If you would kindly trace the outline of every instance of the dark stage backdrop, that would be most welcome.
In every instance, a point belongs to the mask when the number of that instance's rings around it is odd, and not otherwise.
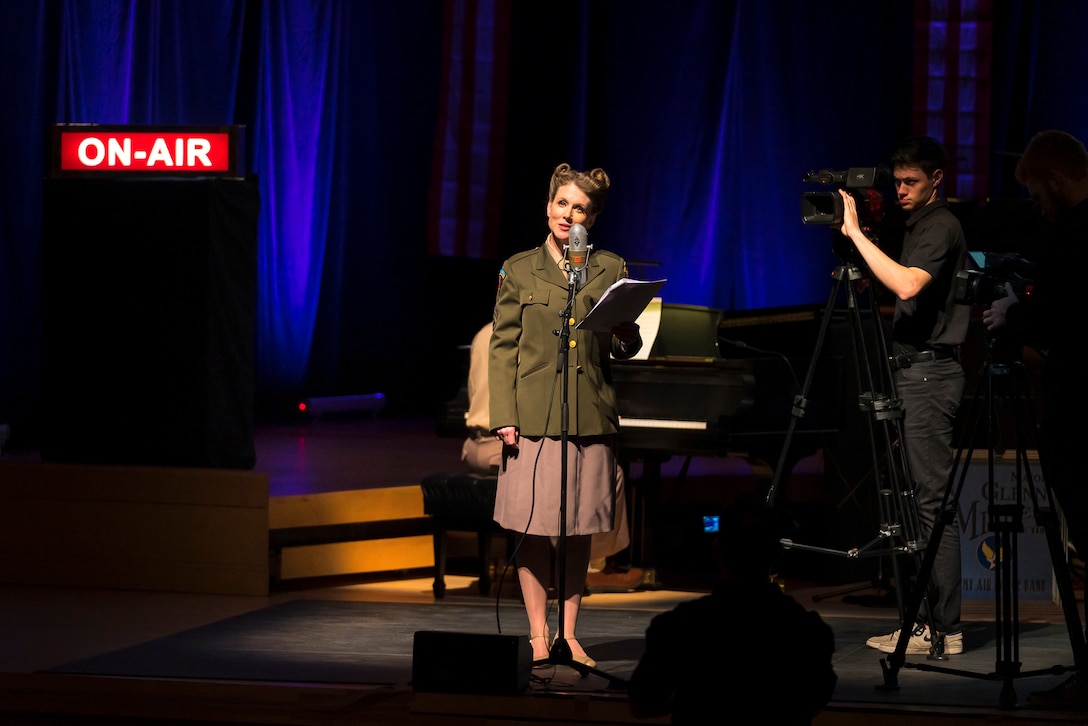
[[[0,85],[2,89],[0,200],[0,423],[12,424],[13,444],[31,443],[41,429],[43,308],[71,303],[67,291],[43,288],[43,198],[51,123],[246,125],[248,170],[259,180],[255,381],[258,415],[286,413],[297,396],[385,392],[390,412],[429,412],[454,393],[462,375],[456,351],[490,314],[498,266],[507,254],[542,242],[547,177],[558,162],[605,167],[615,180],[608,207],[593,230],[590,243],[625,255],[635,276],[669,278],[662,294],[668,302],[744,310],[824,302],[836,262],[828,229],[800,224],[804,171],[880,164],[899,138],[909,133],[949,129],[948,118],[976,108],[986,112],[987,197],[1021,196],[1010,175],[1014,156],[1040,128],[1062,127],[1086,137],[1086,4],[1073,0],[1032,1],[690,0],[665,6],[646,0],[558,0],[549,3],[496,0],[264,0],[6,0],[0,4]],[[949,36],[968,48],[981,28],[988,31],[988,53],[930,55],[926,43]],[[952,24],[925,21],[936,7],[949,8]],[[947,143],[973,145],[976,136],[960,129]],[[956,75],[955,86],[940,81],[945,70]],[[937,80],[917,80],[919,66]]]
[[[43,251],[42,459],[53,462],[247,468],[254,466],[254,381],[258,197],[256,180],[107,180],[57,179],[46,182]]]

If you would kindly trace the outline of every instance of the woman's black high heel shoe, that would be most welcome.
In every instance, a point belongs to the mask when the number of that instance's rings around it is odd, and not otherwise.
[[[531,635],[529,637],[530,646],[532,646],[533,641],[539,638],[543,638],[545,643],[546,648],[550,655],[551,642],[549,639],[549,630],[547,625],[545,625],[543,634]],[[538,659],[534,659],[532,662],[532,668],[543,668],[551,665],[550,656]]]

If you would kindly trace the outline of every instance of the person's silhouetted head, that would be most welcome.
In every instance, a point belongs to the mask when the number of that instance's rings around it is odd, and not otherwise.
[[[739,579],[767,579],[771,574],[782,548],[781,540],[791,533],[793,526],[792,518],[770,505],[761,497],[752,492],[745,492],[732,499],[720,514],[719,529],[715,542],[716,553],[722,568],[723,577]]]

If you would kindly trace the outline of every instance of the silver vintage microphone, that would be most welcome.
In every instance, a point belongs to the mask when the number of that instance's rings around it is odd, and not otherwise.
[[[581,224],[576,223],[571,226],[569,233],[568,244],[566,248],[566,257],[571,273],[577,273],[577,289],[585,283],[587,277],[586,268],[590,251],[593,246],[588,244],[588,233],[585,227]]]

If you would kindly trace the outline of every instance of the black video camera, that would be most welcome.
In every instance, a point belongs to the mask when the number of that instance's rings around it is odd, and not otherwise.
[[[1017,254],[985,253],[985,255],[973,251],[971,255],[978,265],[981,257],[981,269],[960,271],[956,276],[954,292],[954,302],[958,304],[989,306],[995,301],[1007,295],[1005,284],[1009,283],[1020,300],[1025,303],[1034,285],[1036,266]]]
[[[888,174],[886,167],[852,167],[845,171],[810,171],[803,176],[803,181],[836,186],[836,191],[807,192],[802,195],[802,223],[807,224],[841,225],[844,211],[843,200],[837,189],[844,188],[855,198],[860,226],[868,232],[882,220],[884,215],[883,195],[874,188],[879,184],[887,182]]]

